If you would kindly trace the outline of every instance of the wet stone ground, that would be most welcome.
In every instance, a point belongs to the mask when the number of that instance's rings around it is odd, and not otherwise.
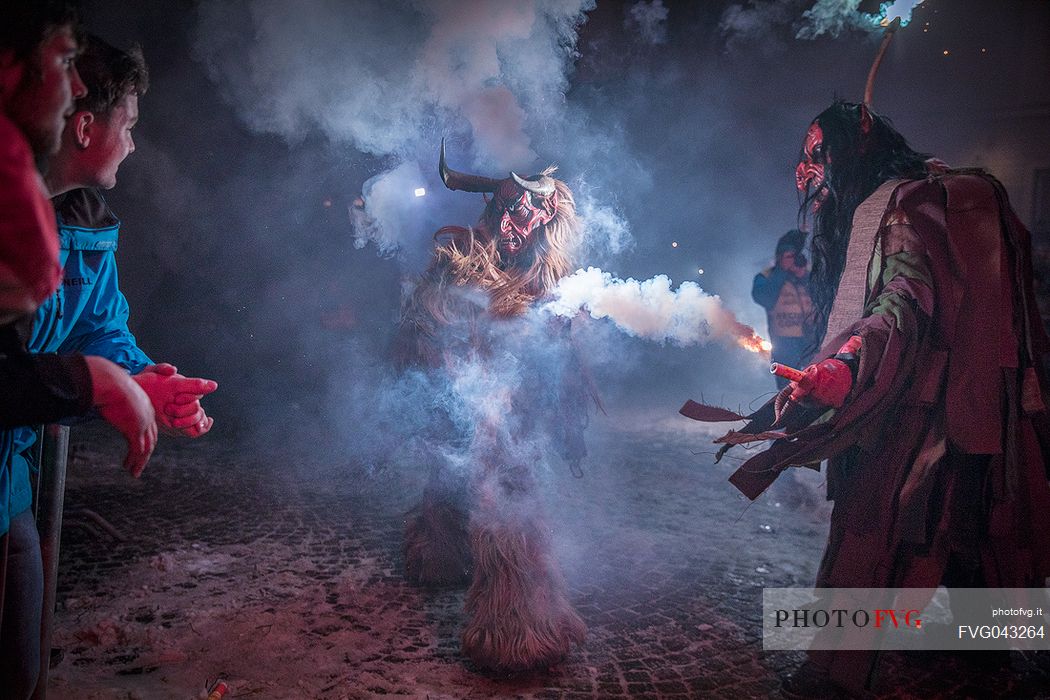
[[[402,517],[420,491],[420,477],[402,465],[366,472],[344,455],[253,455],[215,433],[200,441],[164,441],[143,478],[136,481],[119,471],[120,443],[102,426],[75,429],[69,469],[50,698],[197,698],[210,679],[226,678],[232,698],[599,698],[776,697],[781,680],[802,661],[797,652],[763,652],[760,627],[762,587],[810,585],[826,535],[825,514],[819,506],[789,504],[792,493],[762,499],[748,506],[725,481],[732,465],[712,465],[704,432],[684,419],[632,432],[595,425],[585,478],[577,481],[566,468],[544,475],[552,529],[573,601],[589,627],[588,639],[563,665],[538,673],[507,678],[481,672],[459,654],[463,590],[424,591],[405,583],[400,552]],[[1012,656],[1010,669],[990,673],[947,655],[886,655],[881,663],[876,695],[890,697],[1050,697],[1050,657],[1045,653]],[[118,529],[124,541],[115,540],[77,510],[89,507]]]

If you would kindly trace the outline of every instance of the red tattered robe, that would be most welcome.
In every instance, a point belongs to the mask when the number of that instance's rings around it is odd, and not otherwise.
[[[984,174],[960,172],[897,185],[882,215],[869,264],[862,315],[826,343],[816,359],[830,356],[852,334],[863,339],[856,382],[844,406],[817,423],[805,424],[814,417],[786,416],[781,429],[788,435],[743,464],[729,480],[753,500],[786,468],[827,460],[828,498],[835,501],[828,546],[818,574],[817,587],[937,587],[951,557],[977,569],[986,587],[1042,587],[1050,573],[1050,493],[1047,468],[1050,443],[1042,362],[1048,346],[1033,295],[1029,235],[1010,208],[1001,184]],[[755,413],[746,427],[721,439],[731,445],[772,427],[772,402]],[[682,413],[701,420],[719,420],[705,408],[689,403]]]

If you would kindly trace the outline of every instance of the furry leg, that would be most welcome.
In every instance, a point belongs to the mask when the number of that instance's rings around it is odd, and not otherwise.
[[[561,661],[569,654],[572,645],[582,643],[586,635],[586,626],[568,601],[564,582],[551,553],[545,524],[534,516],[508,520],[487,509],[479,519],[476,513],[471,523],[470,541],[475,567],[473,581],[468,591],[465,608],[469,619],[462,636],[463,653],[481,667],[501,671],[522,671],[550,666]]]
[[[470,579],[471,559],[467,536],[467,517],[451,498],[428,489],[422,501],[406,515],[404,543],[405,574],[408,579],[418,585],[439,587],[465,584]]]

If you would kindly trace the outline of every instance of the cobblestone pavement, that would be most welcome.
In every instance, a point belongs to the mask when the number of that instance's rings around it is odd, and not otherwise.
[[[529,676],[499,677],[480,673],[458,651],[463,591],[428,592],[406,585],[400,553],[402,516],[419,493],[419,477],[395,466],[366,473],[346,457],[257,455],[233,450],[219,433],[195,442],[165,441],[141,481],[119,472],[119,442],[102,428],[76,429],[71,456],[51,686],[51,698],[194,698],[211,678],[225,677],[235,698],[493,698],[603,698],[770,697],[801,660],[800,653],[763,652],[760,638],[761,588],[811,584],[827,530],[818,510],[789,508],[766,497],[748,506],[725,481],[731,465],[711,465],[707,436],[684,419],[642,431],[626,432],[596,426],[584,480],[574,480],[567,471],[547,475],[548,510],[573,600],[589,627],[588,641],[561,666]],[[1012,669],[989,674],[951,657],[887,655],[880,666],[877,694],[892,697],[1050,697],[1050,661],[1045,653],[1012,656]],[[107,518],[126,538],[123,542],[90,533],[91,521],[74,516],[84,506]]]

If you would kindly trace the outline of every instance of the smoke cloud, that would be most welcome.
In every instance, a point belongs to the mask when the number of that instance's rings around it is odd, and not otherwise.
[[[859,11],[861,0],[817,0],[811,4],[807,2],[771,0],[750,0],[747,4],[732,4],[725,10],[719,24],[721,30],[732,46],[744,42],[767,40],[780,28],[790,27],[796,39],[812,40],[824,36],[837,37],[849,31],[875,32],[881,30],[882,25],[899,16],[906,25],[915,7],[922,4],[923,0],[898,0],[882,3],[879,14],[871,14]]]
[[[880,12],[876,15],[869,15],[868,17],[878,24],[887,24],[897,18],[901,18],[902,22],[902,26],[906,26],[911,20],[912,11],[918,6],[922,4],[925,0],[895,0],[892,2],[882,2],[880,8]]]
[[[350,208],[355,248],[363,248],[370,242],[374,243],[379,253],[386,256],[402,251],[418,250],[426,247],[424,241],[412,236],[418,231],[413,219],[411,207],[420,203],[415,193],[419,189],[427,190],[423,185],[427,182],[416,162],[406,162],[389,171],[366,181],[363,187],[363,201],[368,203],[367,211],[361,206],[356,204]]]
[[[365,184],[363,212],[350,214],[357,246],[372,241],[382,255],[399,254],[418,264],[418,244],[426,239],[430,218],[420,216],[420,205],[410,195],[417,186],[437,187],[432,174],[439,140],[450,137],[450,159],[488,175],[504,175],[511,169],[527,173],[540,170],[530,131],[570,122],[564,98],[576,53],[577,31],[594,0],[534,0],[511,3],[499,0],[473,2],[404,0],[347,4],[333,0],[307,0],[293,5],[275,0],[209,1],[201,4],[196,52],[246,124],[258,132],[279,135],[294,144],[316,130],[334,142],[350,144],[360,152],[388,158],[394,163]],[[602,222],[589,228],[591,235],[613,235],[606,249],[623,250],[628,227],[609,207],[584,201],[582,205],[600,213]],[[641,32],[655,38],[666,10],[657,0],[642,14]],[[232,30],[247,19],[251,31]]]
[[[652,0],[648,2],[638,2],[629,8],[627,20],[628,27],[636,26],[642,38],[646,43],[655,45],[665,43],[667,39],[667,24],[668,10],[661,0]]]
[[[777,0],[751,0],[747,5],[735,4],[728,7],[724,12],[718,26],[731,47],[739,43],[761,41],[767,39],[776,27],[790,24],[799,14],[798,3],[784,2]]]
[[[872,25],[858,9],[861,0],[818,0],[812,7],[803,13],[801,24],[795,35],[797,39],[814,39],[824,35],[835,37],[848,30],[859,29],[871,29]]]
[[[680,346],[703,345],[715,338],[737,344],[757,342],[754,329],[739,322],[732,313],[725,309],[718,296],[706,293],[695,282],[683,282],[676,291],[671,289],[671,280],[664,274],[643,281],[618,279],[598,268],[591,267],[561,279],[555,291],[555,299],[544,306],[545,311],[572,318],[581,308],[597,319],[609,319],[627,334],[664,343],[672,343]]]

